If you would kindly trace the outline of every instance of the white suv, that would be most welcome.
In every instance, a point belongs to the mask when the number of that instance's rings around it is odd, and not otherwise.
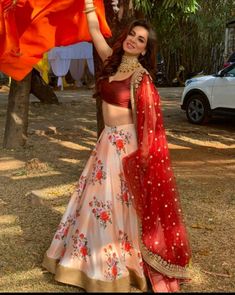
[[[218,72],[218,74],[205,76],[197,77],[192,78],[186,81],[184,90],[182,95],[181,102],[181,108],[186,111],[186,115],[189,122],[196,124],[202,124],[207,122],[212,116],[216,114],[221,115],[235,115],[235,63],[231,65]]]

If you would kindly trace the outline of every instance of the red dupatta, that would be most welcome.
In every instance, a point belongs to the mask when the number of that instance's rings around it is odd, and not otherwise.
[[[91,41],[91,37],[89,33],[86,17],[84,11],[84,1],[80,0],[17,0],[15,5],[11,4],[14,0],[0,0],[0,71],[17,80],[21,80],[31,71],[33,66],[40,60],[45,52],[56,46],[64,46],[83,41]],[[106,37],[110,37],[111,33],[110,29],[106,21],[103,0],[94,0],[97,15],[99,22],[101,32]]]
[[[156,271],[170,278],[186,279],[190,277],[187,272],[187,268],[191,256],[191,252],[184,224],[181,210],[179,197],[173,171],[171,166],[168,147],[163,122],[163,118],[160,106],[160,96],[151,79],[148,73],[142,68],[135,80],[135,104],[133,104],[134,110],[136,114],[136,123],[138,143],[138,149],[134,152],[123,159],[123,164],[125,176],[130,190],[134,198],[134,204],[139,218],[140,240],[140,247],[144,261]]]

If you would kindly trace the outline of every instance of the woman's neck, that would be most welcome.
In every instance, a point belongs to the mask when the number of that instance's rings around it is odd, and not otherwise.
[[[138,60],[138,56],[129,55],[123,54],[121,62],[117,70],[117,72],[124,73],[128,73],[132,72],[139,67],[140,67],[140,64]]]

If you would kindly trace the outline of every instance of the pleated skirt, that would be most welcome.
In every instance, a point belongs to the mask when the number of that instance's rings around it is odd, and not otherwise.
[[[137,215],[133,205],[133,200],[127,186],[123,172],[122,161],[123,157],[137,150],[137,142],[134,124],[128,124],[112,127],[105,126],[86,164],[68,204],[67,208],[55,233],[50,246],[46,252],[43,261],[43,267],[55,275],[55,280],[63,283],[81,287],[88,292],[129,292],[132,286],[141,291],[147,291],[147,285],[143,269],[143,262],[139,246]]]

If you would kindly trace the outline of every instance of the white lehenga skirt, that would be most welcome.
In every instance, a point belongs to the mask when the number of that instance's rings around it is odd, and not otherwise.
[[[133,286],[142,291],[146,291],[147,286],[144,274],[142,257],[139,249],[137,215],[123,175],[122,158],[137,149],[137,142],[134,124],[127,124],[114,127],[105,127],[80,177],[75,191],[72,195],[67,208],[58,227],[51,244],[44,257],[43,266],[49,271],[55,274],[55,279],[60,282],[81,287],[88,292],[129,292]]]

